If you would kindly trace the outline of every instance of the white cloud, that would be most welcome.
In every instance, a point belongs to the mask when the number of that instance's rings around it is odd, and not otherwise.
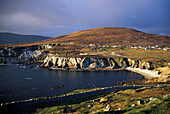
[[[8,15],[4,15],[4,17],[2,17],[1,23],[3,22],[7,22],[12,24],[13,25],[18,25],[33,26],[42,26],[51,24],[51,22],[47,20],[45,20],[42,18],[40,18],[34,15],[24,12],[18,12]]]

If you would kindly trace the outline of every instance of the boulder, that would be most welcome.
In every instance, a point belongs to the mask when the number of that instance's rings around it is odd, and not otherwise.
[[[135,104],[132,104],[131,107],[135,107]]]
[[[104,107],[104,111],[110,111],[111,108],[110,105],[107,105],[105,109]]]
[[[140,106],[141,105],[141,101],[139,101],[141,100],[137,101],[137,105]]]
[[[156,101],[158,99],[156,98],[150,97],[149,100],[152,101]]]
[[[106,103],[108,100],[108,98],[104,98],[106,97],[100,99],[100,103]]]

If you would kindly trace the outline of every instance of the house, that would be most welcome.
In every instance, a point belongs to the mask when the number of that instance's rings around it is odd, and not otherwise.
[[[95,44],[89,44],[89,46],[95,46]]]
[[[166,51],[170,50],[170,48],[166,47],[162,49]]]
[[[150,48],[154,49],[157,47],[153,46]]]
[[[149,48],[145,47],[144,48],[145,50],[149,50]]]
[[[112,46],[113,48],[117,48],[119,46],[114,45],[116,46]]]
[[[117,52],[113,52],[111,53],[115,55],[116,53]]]

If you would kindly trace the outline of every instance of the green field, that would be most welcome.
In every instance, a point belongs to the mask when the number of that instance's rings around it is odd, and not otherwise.
[[[144,55],[155,58],[162,59],[170,59],[170,58],[167,58],[163,57],[150,54],[144,53],[140,53],[142,52],[130,50],[126,48],[123,48],[123,50],[125,50],[129,52],[131,52],[137,54]]]

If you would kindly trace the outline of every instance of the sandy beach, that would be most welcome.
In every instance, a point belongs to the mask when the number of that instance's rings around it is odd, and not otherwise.
[[[135,68],[133,68],[127,67],[126,70],[138,73],[144,76],[149,79],[156,77],[160,77],[160,74],[159,76],[158,71],[153,71],[145,69]]]

